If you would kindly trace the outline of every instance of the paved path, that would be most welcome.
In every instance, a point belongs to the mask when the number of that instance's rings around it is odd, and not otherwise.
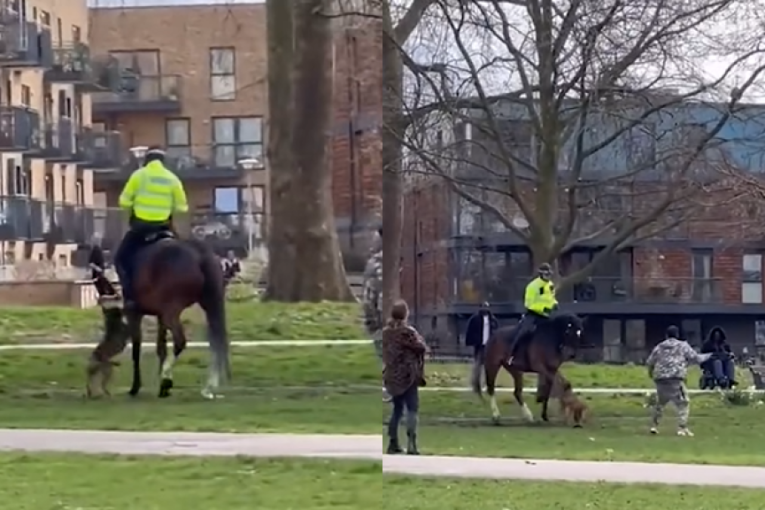
[[[419,457],[382,455],[382,437],[375,435],[322,435],[187,433],[37,430],[20,430],[0,429],[0,451],[109,453],[113,454],[197,456],[236,456],[340,458],[383,461],[383,470],[388,473],[467,478],[544,480],[589,482],[600,481],[631,483],[683,484],[765,488],[765,468],[745,467],[602,462],[583,462],[548,460],[493,459],[483,458],[424,456]]]

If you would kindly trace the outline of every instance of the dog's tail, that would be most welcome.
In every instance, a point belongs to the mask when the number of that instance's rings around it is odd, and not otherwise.
[[[481,370],[484,365],[484,349],[480,348],[476,353],[474,357],[472,368],[471,381],[472,391],[477,395],[483,400],[483,397],[481,385]]]

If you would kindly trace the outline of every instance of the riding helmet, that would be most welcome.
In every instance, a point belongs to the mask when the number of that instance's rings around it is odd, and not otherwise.
[[[552,274],[552,268],[550,264],[548,263],[542,263],[538,268],[538,273],[541,274]]]
[[[165,158],[165,151],[159,146],[150,146],[147,151],[144,157],[144,165],[145,165],[153,161],[157,161],[164,162]]]

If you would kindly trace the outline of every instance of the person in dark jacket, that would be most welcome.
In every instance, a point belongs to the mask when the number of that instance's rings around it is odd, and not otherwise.
[[[735,368],[732,351],[727,341],[727,337],[723,328],[715,325],[710,331],[705,341],[702,346],[701,353],[712,353],[712,357],[703,366],[704,369],[710,371],[718,382],[727,382],[731,386],[736,385],[735,374]]]
[[[489,303],[484,302],[478,312],[471,316],[467,323],[465,338],[466,346],[473,347],[474,351],[474,357],[477,357],[481,350],[493,333],[498,327],[498,321],[489,309]]]

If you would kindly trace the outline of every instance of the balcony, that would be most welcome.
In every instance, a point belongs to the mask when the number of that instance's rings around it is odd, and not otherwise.
[[[39,150],[41,146],[40,121],[40,116],[38,112],[32,109],[24,107],[6,106],[0,106],[0,150],[25,152]]]
[[[62,118],[57,121],[47,124],[43,129],[43,136],[44,144],[40,151],[39,155],[44,158],[56,161],[75,161],[79,159],[77,152],[76,135],[77,129],[72,119],[66,118]]]
[[[27,21],[17,13],[5,10],[0,13],[0,67],[36,67],[49,68],[53,63],[51,31],[47,29],[42,29],[32,22]]]
[[[156,113],[171,114],[181,112],[182,84],[181,77],[176,75],[144,76],[122,71],[117,78],[117,83],[110,87],[110,92],[97,92],[92,95],[92,111],[95,119],[101,119],[112,114],[135,113]]]
[[[119,172],[123,163],[123,154],[121,137],[119,131],[95,131],[89,128],[84,128],[76,137],[77,151],[80,160],[85,167],[99,170],[111,170]]]
[[[88,242],[92,236],[95,228],[95,209],[76,205],[55,203],[32,199],[22,196],[6,196],[0,198],[0,241],[12,241],[51,242],[55,244],[75,244]]]
[[[262,214],[253,214],[251,219],[246,213],[198,213],[191,216],[190,231],[191,236],[213,247],[215,251],[222,254],[229,250],[244,254],[248,249],[251,235],[253,246],[259,246],[264,241],[264,218]]]
[[[92,64],[89,47],[83,43],[73,43],[68,45],[53,47],[52,52],[52,65],[45,73],[45,80],[49,82],[68,83],[75,84],[83,92],[94,92],[106,90],[109,83],[102,78],[95,70]]]
[[[241,178],[244,174],[245,170],[238,165],[231,167],[218,167],[212,162],[188,155],[173,155],[171,150],[166,158],[165,165],[185,181],[194,180],[221,179],[234,179]],[[136,169],[140,167],[141,162],[128,153],[123,159],[119,169],[111,169],[107,172],[98,172],[97,177],[101,182],[117,181],[121,182]]]

